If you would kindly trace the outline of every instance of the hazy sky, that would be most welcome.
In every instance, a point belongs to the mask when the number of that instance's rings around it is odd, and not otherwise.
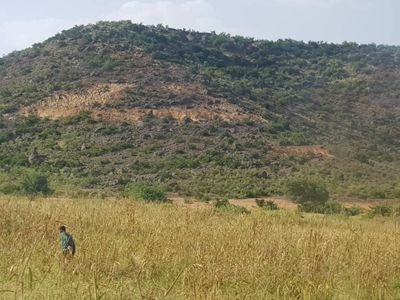
[[[172,27],[192,29],[203,31],[214,31],[274,40],[281,38],[288,38],[307,41],[323,41],[334,42],[353,41],[361,43],[371,43],[400,45],[400,0],[139,0],[133,1],[121,0],[0,0],[0,55],[29,46],[33,43],[40,42],[58,32],[78,24],[92,23],[101,20],[124,20],[128,19],[145,24],[163,24]]]

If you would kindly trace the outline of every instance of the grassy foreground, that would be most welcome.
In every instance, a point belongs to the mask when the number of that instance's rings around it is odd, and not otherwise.
[[[285,211],[271,212],[255,209],[248,216],[205,208],[179,207],[168,204],[161,205],[121,200],[31,200],[11,199],[0,199],[0,299],[392,299],[400,296],[400,239],[399,222],[396,218],[380,219],[357,219],[299,214]],[[77,241],[77,254],[74,260],[65,266],[60,255],[57,227],[64,222]]]

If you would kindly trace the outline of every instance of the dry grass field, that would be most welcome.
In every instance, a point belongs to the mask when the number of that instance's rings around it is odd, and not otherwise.
[[[107,200],[91,199],[69,200],[40,199],[33,201],[14,198],[2,198],[0,204],[0,299],[360,299],[400,299],[400,231],[398,218],[377,218],[328,216],[305,214],[284,210],[270,212],[254,207],[249,214],[240,214],[208,207],[193,209],[190,205],[156,204],[124,200]],[[61,258],[57,227],[64,223],[76,239],[77,253],[74,259],[66,263]]]

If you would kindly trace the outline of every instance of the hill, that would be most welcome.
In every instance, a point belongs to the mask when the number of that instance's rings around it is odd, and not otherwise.
[[[55,191],[71,193],[87,189],[104,193],[124,191],[127,185],[135,183],[158,185],[166,191],[204,198],[217,196],[250,197],[282,193],[287,176],[302,175],[323,178],[332,195],[371,198],[400,198],[399,162],[400,78],[398,54],[400,47],[346,43],[340,45],[317,42],[306,43],[292,40],[265,41],[224,34],[194,32],[157,26],[145,26],[122,21],[74,27],[28,49],[13,53],[0,59],[0,179],[0,190],[4,193],[19,192],[23,187],[22,178],[33,172],[46,175]]]

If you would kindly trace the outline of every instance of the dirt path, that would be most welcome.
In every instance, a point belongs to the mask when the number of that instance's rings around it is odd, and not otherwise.
[[[230,204],[251,209],[257,208],[256,199],[262,199],[266,201],[272,201],[276,203],[280,209],[291,210],[297,210],[297,204],[284,197],[275,196],[277,197],[264,197],[240,199],[229,199]],[[385,205],[393,207],[399,207],[400,199],[373,199],[365,200],[357,198],[350,198],[345,198],[339,199],[336,201],[346,207],[357,207],[364,210],[368,210],[377,205]],[[188,197],[184,197],[174,193],[168,193],[167,196],[170,201],[175,205],[179,206],[188,207],[195,209],[205,209],[213,207],[213,202],[208,202],[201,201],[195,198]],[[69,197],[58,196],[56,197],[46,197],[46,201],[58,201],[63,200],[65,201],[73,199]],[[116,199],[114,196],[107,199]]]
[[[193,208],[206,208],[212,206],[212,203],[208,203],[197,200],[193,198],[186,198],[179,196],[175,194],[169,194],[168,199],[172,201],[173,204],[180,206],[189,206]],[[262,199],[266,201],[273,201],[277,204],[279,208],[292,210],[297,208],[297,205],[289,200],[281,197],[259,197],[258,199]],[[256,198],[248,198],[246,199],[230,199],[229,202],[233,205],[244,207],[249,209],[257,207],[256,200]]]
[[[261,197],[257,198],[237,199],[229,199],[229,202],[233,205],[244,207],[250,209],[257,208],[256,199],[262,199],[266,201],[273,201],[282,209],[293,210],[297,210],[297,205],[288,199],[283,197]],[[392,206],[400,203],[400,200],[386,200],[382,199],[370,200],[366,200],[351,198],[348,198],[337,201],[346,207],[356,207],[367,210],[374,206],[379,205],[387,205]],[[189,206],[193,208],[208,208],[212,206],[212,203],[203,202],[193,198],[185,198],[175,194],[169,194],[168,197],[172,202],[174,204],[181,206]]]
[[[169,193],[168,198],[173,204],[180,206],[188,206],[194,208],[207,208],[211,206],[211,204],[201,201],[197,200],[193,198],[185,198],[177,195],[171,194],[170,195]]]
[[[397,206],[400,204],[400,200],[398,199],[379,199],[365,200],[354,198],[348,198],[338,201],[345,206],[348,207],[356,207],[367,210],[374,206],[381,205],[393,206]]]
[[[256,199],[262,199],[266,201],[273,201],[277,204],[279,208],[292,210],[297,208],[297,205],[289,200],[281,197],[261,197]],[[255,198],[248,198],[246,199],[233,199],[229,200],[230,203],[234,205],[241,206],[247,208],[252,208],[257,207],[256,200]]]

